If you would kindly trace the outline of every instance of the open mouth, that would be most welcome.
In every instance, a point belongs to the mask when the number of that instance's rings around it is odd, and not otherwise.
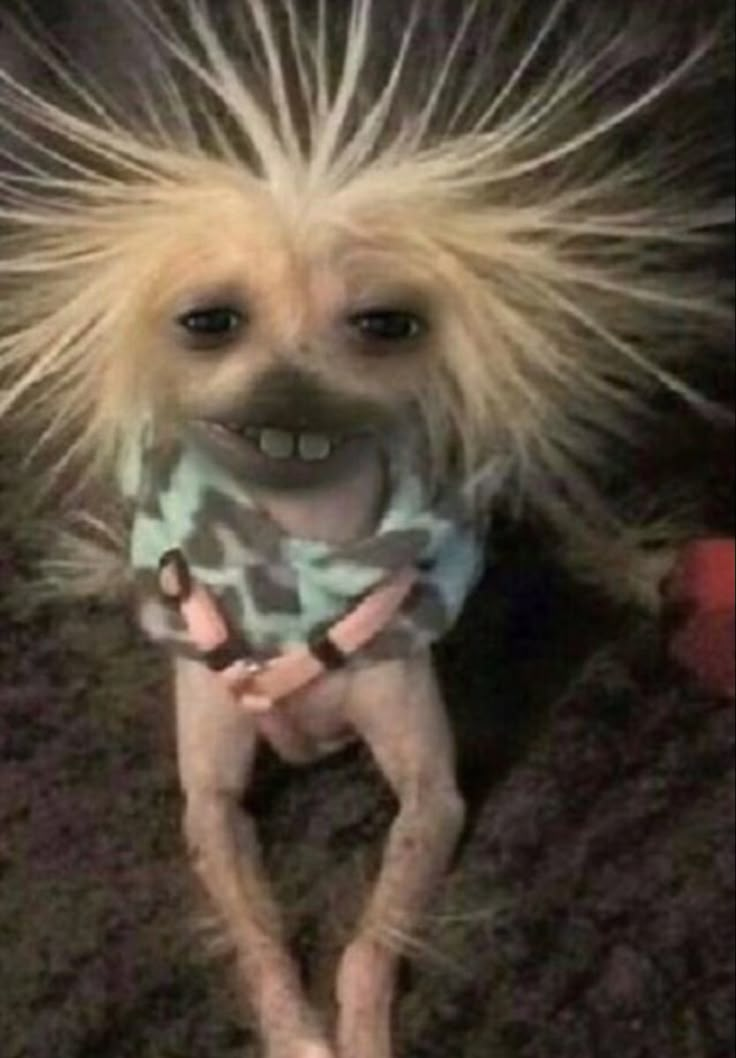
[[[348,433],[326,432],[313,429],[247,425],[201,419],[197,425],[206,445],[215,456],[239,476],[255,485],[279,489],[308,489],[335,484],[351,474],[363,459],[373,457],[380,446],[374,431],[365,430]]]
[[[305,463],[318,464],[327,462],[350,439],[344,436],[304,430],[292,431],[277,427],[240,426],[235,424],[219,423],[209,423],[212,430],[224,433],[232,440],[241,442],[251,446],[265,458],[279,462],[298,461]]]

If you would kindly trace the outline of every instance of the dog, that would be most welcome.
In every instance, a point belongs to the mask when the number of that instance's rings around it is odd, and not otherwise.
[[[234,0],[229,4],[154,0],[122,5],[140,45],[127,101],[31,30],[14,29],[44,70],[45,86],[29,86],[11,69],[0,73],[0,120],[5,136],[0,248],[4,324],[0,336],[0,418],[27,417],[63,467],[79,468],[122,502],[126,558],[120,580],[133,588],[142,625],[173,657],[185,832],[194,866],[233,944],[267,1058],[390,1058],[401,939],[414,933],[456,850],[465,821],[452,733],[432,659],[432,645],[451,628],[482,570],[491,516],[501,503],[536,511],[578,563],[603,566],[618,589],[642,579],[629,532],[607,496],[603,468],[659,391],[697,402],[676,366],[723,329],[728,314],[716,281],[692,260],[712,247],[731,210],[699,177],[688,128],[674,140],[662,114],[717,64],[724,27],[692,24],[662,46],[652,6],[498,2],[383,4],[378,0]],[[307,999],[264,874],[254,821],[243,808],[259,744],[265,740],[289,763],[307,764],[357,739],[365,742],[399,802],[380,874],[338,970],[334,1031]]]

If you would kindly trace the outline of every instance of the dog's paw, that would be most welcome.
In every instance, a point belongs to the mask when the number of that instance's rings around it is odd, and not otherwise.
[[[269,1049],[266,1058],[339,1058],[336,1053],[328,1044],[321,1042],[310,1041],[308,1042],[297,1042],[287,1047],[281,1046],[278,1050]]]
[[[393,1052],[387,1039],[367,1035],[362,1032],[356,1035],[350,1034],[342,1037],[336,1058],[393,1058]]]
[[[357,1029],[351,1028],[346,1031],[341,1031],[339,1049],[335,1058],[392,1058],[393,1053],[388,1034],[379,1030],[375,1035],[362,1027]]]

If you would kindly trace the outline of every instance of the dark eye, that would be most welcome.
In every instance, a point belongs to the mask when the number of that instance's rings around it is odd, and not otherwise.
[[[373,343],[382,343],[389,344],[410,342],[420,337],[426,332],[427,324],[419,315],[408,311],[387,309],[375,309],[355,314],[348,319],[351,327],[363,338]]]
[[[218,349],[227,345],[236,338],[246,323],[245,314],[240,310],[225,304],[201,308],[197,308],[185,313],[177,318],[177,325],[184,334],[187,345],[191,348],[200,349]]]

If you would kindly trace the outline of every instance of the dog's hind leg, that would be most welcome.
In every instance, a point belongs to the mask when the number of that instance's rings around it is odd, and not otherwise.
[[[287,951],[278,914],[263,869],[253,820],[244,811],[241,803],[251,776],[256,746],[256,733],[252,720],[235,705],[225,690],[202,665],[180,660],[176,673],[180,775],[186,799],[185,832],[196,870],[218,912],[236,952],[238,966],[258,1022],[268,1058],[335,1058],[332,1049],[327,1045],[318,1020],[304,997],[296,965]]]
[[[415,932],[435,890],[450,863],[464,823],[465,809],[456,784],[454,745],[445,710],[429,657],[418,657],[408,661],[380,665],[355,675],[347,709],[349,718],[368,745],[399,801],[399,813],[391,832],[380,876],[357,933],[344,955],[338,977],[339,1029],[340,1058],[390,1058],[392,1007],[403,942]]]

